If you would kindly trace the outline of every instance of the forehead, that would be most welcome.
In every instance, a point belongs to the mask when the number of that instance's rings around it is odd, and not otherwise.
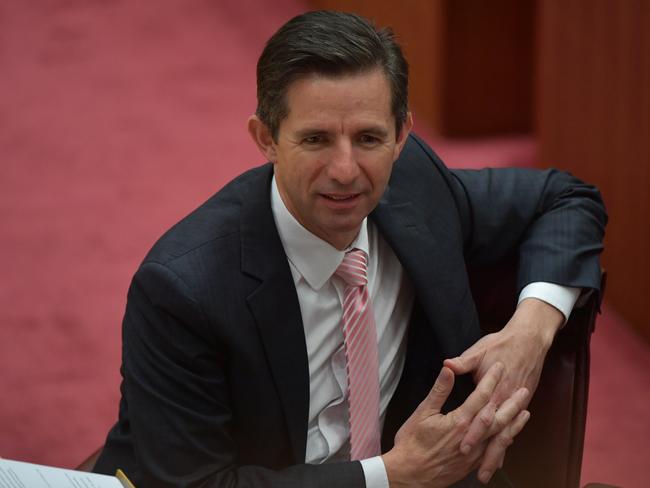
[[[355,117],[392,118],[391,107],[391,94],[389,80],[380,68],[358,73],[335,76],[312,74],[299,78],[289,85],[286,95],[287,112],[286,121],[294,122],[306,119],[314,119],[318,120],[332,118],[350,119]]]

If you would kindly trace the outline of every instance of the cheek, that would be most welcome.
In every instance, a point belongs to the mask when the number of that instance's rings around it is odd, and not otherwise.
[[[326,167],[320,159],[317,158],[303,161],[299,169],[301,190],[307,194],[318,191],[326,177],[324,169]]]
[[[382,193],[384,190],[390,178],[393,165],[392,160],[384,160],[379,164],[371,166],[366,173],[373,186],[373,192]]]
[[[290,153],[283,155],[282,163],[279,163],[276,172],[281,172],[284,180],[293,192],[301,192],[308,178],[309,168],[308,162],[302,158]]]

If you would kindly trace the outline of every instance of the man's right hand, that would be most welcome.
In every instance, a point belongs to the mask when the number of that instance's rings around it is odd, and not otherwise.
[[[490,452],[489,459],[483,459],[488,439],[497,434],[504,439],[512,440],[524,426],[530,415],[524,408],[527,403],[528,391],[524,388],[518,390],[499,407],[498,411],[490,399],[503,373],[503,365],[497,361],[488,371],[471,394],[461,406],[445,415],[439,413],[452,389],[454,382],[454,373],[448,367],[443,367],[430,392],[396,434],[394,448],[382,456],[391,488],[411,487],[432,488],[445,487],[461,479],[481,464],[480,481],[487,482],[497,468],[496,460],[502,459],[501,453]],[[470,427],[481,430],[475,438],[483,439],[466,454],[461,453],[460,443]],[[510,442],[499,442],[504,452]],[[481,422],[472,422],[477,415]]]

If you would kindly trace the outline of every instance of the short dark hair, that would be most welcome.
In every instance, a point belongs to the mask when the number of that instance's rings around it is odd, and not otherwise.
[[[281,121],[288,115],[286,93],[291,83],[310,74],[321,74],[327,76],[339,76],[364,72],[381,67],[390,84],[392,111],[395,118],[396,133],[400,132],[408,113],[408,65],[400,47],[395,40],[393,32],[388,28],[378,29],[368,20],[355,14],[329,11],[313,11],[294,17],[282,26],[268,41],[258,61],[257,68],[257,93],[258,103],[256,114],[268,128],[276,142]]]

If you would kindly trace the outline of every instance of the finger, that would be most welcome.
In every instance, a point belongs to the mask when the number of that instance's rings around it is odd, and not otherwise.
[[[461,452],[466,454],[478,443],[496,434],[502,430],[525,408],[529,394],[527,388],[521,388],[511,396],[497,409],[497,404],[494,400],[494,394],[492,400],[488,402],[474,418],[460,445]]]
[[[487,447],[482,461],[478,471],[478,479],[483,483],[488,483],[495,471],[503,465],[506,450],[512,443],[514,438],[524,427],[530,417],[530,413],[526,410],[520,412],[510,424],[491,439]]]
[[[468,454],[474,446],[488,437],[489,437],[488,432],[493,423],[497,407],[495,403],[491,401],[487,403],[473,419],[467,432],[461,441],[460,445],[460,449],[463,454]]]
[[[486,448],[486,457],[483,459],[487,459],[488,453],[490,456],[490,463],[484,466],[485,460],[478,469],[477,473],[477,477],[480,482],[484,484],[488,484],[495,472],[502,467],[505,459],[505,449],[499,450],[497,453],[497,450],[489,451],[488,452]]]
[[[529,396],[529,392],[527,388],[520,388],[514,393],[497,409],[491,426],[487,435],[491,436],[496,435],[510,425],[510,424],[525,408],[527,404]]]
[[[449,368],[443,366],[434,384],[426,398],[421,402],[415,411],[425,411],[429,414],[438,414],[453,388],[455,379],[454,374]]]
[[[512,385],[512,381],[509,375],[507,370],[504,369],[504,373],[501,380],[494,393],[492,399],[498,407],[511,396],[514,390],[514,386]]]
[[[489,401],[503,373],[504,368],[502,363],[496,362],[489,369],[473,391],[461,406],[454,411],[458,417],[472,420],[477,414]]]

